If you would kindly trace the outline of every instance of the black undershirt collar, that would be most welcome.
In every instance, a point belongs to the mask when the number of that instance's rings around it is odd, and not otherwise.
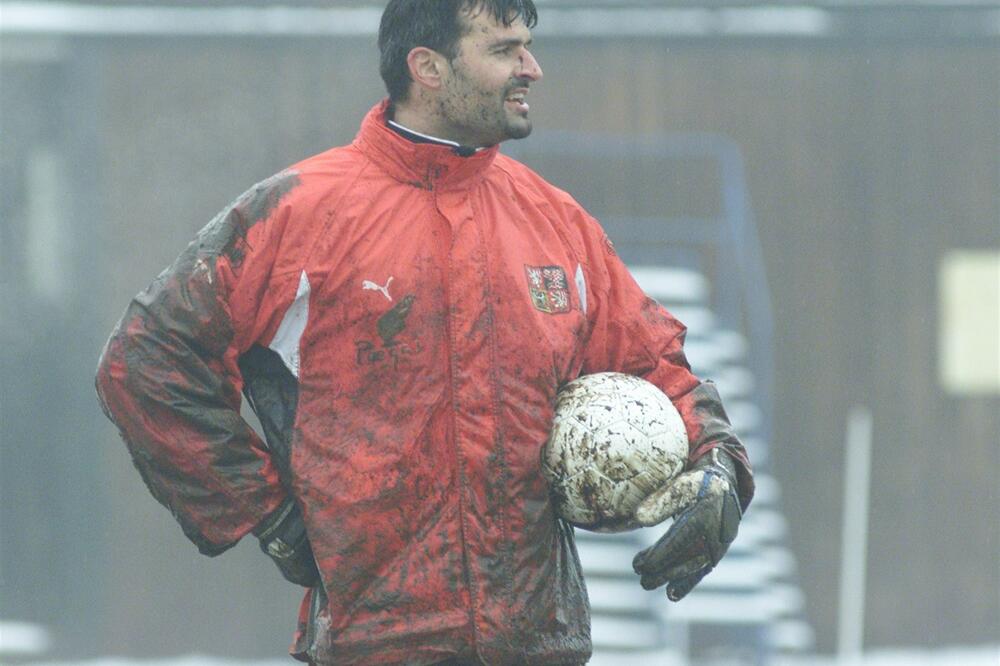
[[[468,157],[482,149],[470,146],[464,146],[456,142],[438,138],[420,133],[406,127],[390,119],[386,121],[388,126],[399,135],[415,143],[428,143],[449,146],[458,155],[462,157]]]

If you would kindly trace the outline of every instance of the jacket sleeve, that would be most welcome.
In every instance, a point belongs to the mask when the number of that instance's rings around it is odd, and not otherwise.
[[[712,381],[702,381],[692,373],[683,349],[686,327],[654,300],[643,292],[616,253],[612,244],[597,222],[589,218],[584,221],[584,238],[587,260],[586,283],[590,332],[584,356],[583,373],[615,371],[639,376],[659,387],[671,400],[684,420],[689,440],[689,465],[717,447],[729,453],[737,463],[739,492],[742,508],[746,508],[754,493],[752,469],[745,450],[728,419],[719,395]]]
[[[210,222],[172,265],[132,300],[103,350],[97,370],[96,388],[105,413],[116,424],[141,475],[154,497],[172,511],[185,533],[204,554],[216,555],[231,547],[280,505],[286,496],[265,445],[239,414],[242,383],[237,363],[239,354],[268,332],[294,295],[295,274],[276,265],[277,249],[289,212],[282,200],[299,181],[294,172],[285,172],[255,186]]]

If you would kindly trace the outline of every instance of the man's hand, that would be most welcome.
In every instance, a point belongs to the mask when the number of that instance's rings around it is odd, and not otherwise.
[[[312,587],[318,584],[320,579],[303,520],[296,503],[289,497],[278,509],[260,524],[254,532],[260,541],[261,550],[272,558],[286,580],[307,587]]]
[[[633,561],[633,568],[641,577],[641,585],[648,591],[666,583],[669,600],[678,601],[690,592],[699,581],[717,565],[736,536],[742,515],[738,498],[735,463],[727,453],[716,448],[697,461],[692,469],[677,476],[670,484],[648,496],[636,510],[636,519],[643,526],[655,525],[671,517],[676,519],[665,535],[652,546],[638,553]]]

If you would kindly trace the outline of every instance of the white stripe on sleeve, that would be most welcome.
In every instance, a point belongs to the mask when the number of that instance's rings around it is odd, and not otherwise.
[[[305,271],[301,275],[295,298],[287,310],[269,347],[279,355],[292,374],[298,379],[299,373],[299,344],[308,320],[309,298],[311,287]]]

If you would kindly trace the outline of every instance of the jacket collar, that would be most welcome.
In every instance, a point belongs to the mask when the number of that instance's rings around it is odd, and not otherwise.
[[[452,147],[435,143],[416,143],[400,135],[386,124],[386,112],[389,100],[383,100],[369,111],[353,144],[373,162],[396,180],[427,190],[452,190],[470,188],[478,182],[492,163],[498,151],[498,146],[493,146],[466,157],[459,156]]]
[[[438,138],[433,136],[424,134],[408,128],[400,124],[391,118],[388,118],[386,124],[398,134],[416,143],[436,143],[442,145],[452,146],[455,153],[463,157],[467,157],[485,148],[476,148],[468,146],[464,146],[456,142]]]

